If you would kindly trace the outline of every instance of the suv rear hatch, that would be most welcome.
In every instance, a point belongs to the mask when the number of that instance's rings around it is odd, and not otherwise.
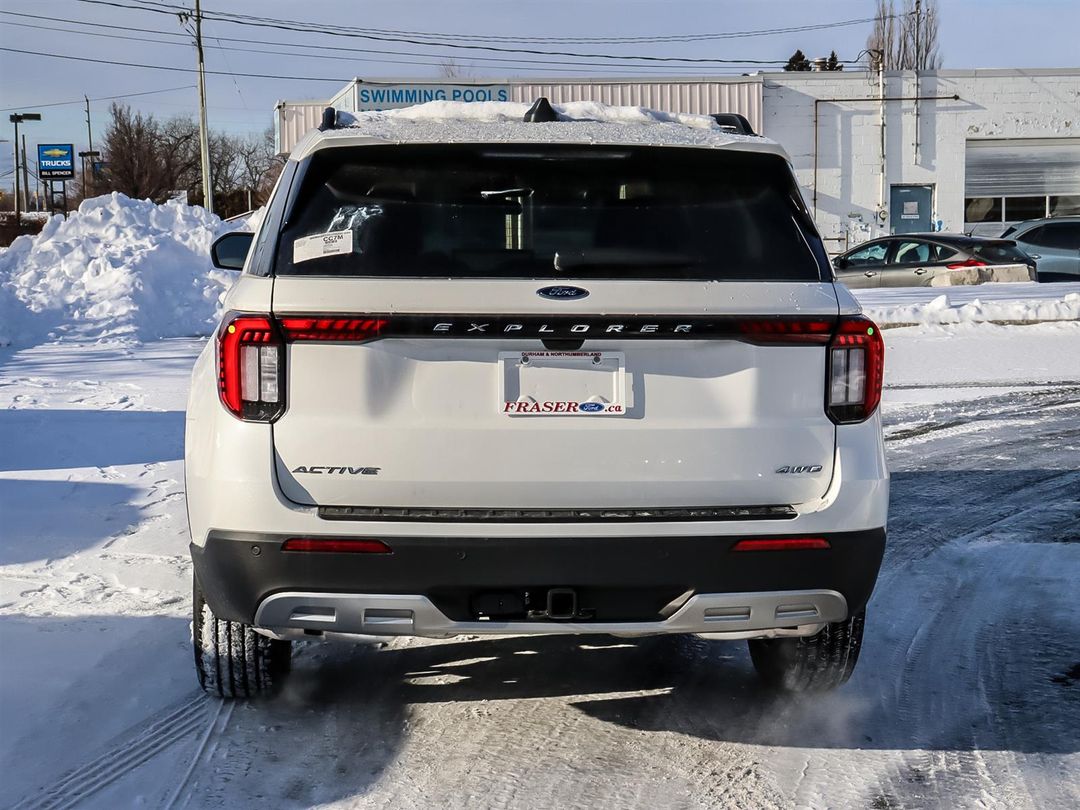
[[[839,309],[822,249],[785,160],[775,155],[714,149],[463,144],[432,146],[387,145],[323,149],[302,165],[277,250],[272,310],[284,345],[284,412],[272,427],[278,479],[285,496],[298,503],[395,516],[464,509],[533,510],[645,509],[785,506],[822,497],[831,479],[835,428],[825,411],[826,347]]]

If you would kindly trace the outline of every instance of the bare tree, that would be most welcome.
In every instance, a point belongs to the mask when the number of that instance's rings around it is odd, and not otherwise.
[[[903,0],[902,12],[897,13],[894,0],[878,0],[875,23],[866,45],[875,68],[882,64],[885,70],[935,70],[941,67],[942,59],[939,49],[939,11],[936,0]]]
[[[446,57],[439,61],[439,71],[440,75],[446,78],[466,78],[470,77],[471,73],[469,69],[465,67],[453,57]]]
[[[110,120],[102,148],[107,169],[96,190],[116,190],[136,198],[148,198],[161,203],[174,191],[185,190],[193,203],[201,203],[205,196],[202,186],[198,123],[192,116],[179,116],[162,123],[152,116],[134,112],[127,106],[114,104],[110,109]],[[285,162],[274,153],[272,130],[260,136],[246,139],[213,132],[209,140],[210,173],[218,212],[224,216],[240,213],[264,202]]]
[[[237,153],[240,187],[246,194],[250,192],[251,206],[255,207],[265,203],[285,163],[285,159],[276,154],[272,129],[268,129],[261,137],[252,137],[237,143]]]

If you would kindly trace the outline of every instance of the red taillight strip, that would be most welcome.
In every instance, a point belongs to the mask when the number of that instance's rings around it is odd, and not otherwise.
[[[369,539],[327,538],[288,538],[282,545],[282,551],[347,553],[384,554],[393,554],[392,549],[382,541]]]
[[[746,539],[738,541],[730,550],[734,552],[802,550],[827,549],[831,548],[830,544],[825,538],[815,537],[802,537],[798,538],[776,538]]]
[[[390,321],[385,318],[377,318],[368,316],[354,317],[290,317],[281,317],[278,322],[285,339],[290,342],[303,341],[329,341],[360,342],[378,338]]]
[[[287,342],[314,341],[364,342],[384,338],[478,339],[651,340],[685,340],[732,339],[754,344],[785,345],[823,345],[828,342],[836,323],[836,318],[821,316],[777,316],[757,315],[745,317],[688,315],[684,316],[540,315],[450,314],[383,314],[361,313],[341,315],[320,314],[308,315],[285,314],[278,317],[278,327]]]
[[[747,342],[777,344],[826,344],[831,336],[836,322],[831,319],[779,318],[762,318],[749,320],[740,320],[736,322],[737,330]]]

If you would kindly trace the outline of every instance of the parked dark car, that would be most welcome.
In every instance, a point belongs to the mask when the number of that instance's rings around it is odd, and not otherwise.
[[[1036,263],[1039,282],[1080,281],[1080,217],[1075,216],[1031,220],[1018,223],[1008,228],[1001,236],[1015,241]]]
[[[1036,262],[1021,250],[1013,240],[984,238],[942,233],[893,235],[866,242],[836,258],[833,263],[836,280],[854,288],[947,286],[977,284],[989,281],[1036,281]]]

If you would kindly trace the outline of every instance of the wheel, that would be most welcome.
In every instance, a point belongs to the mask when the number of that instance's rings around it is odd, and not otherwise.
[[[237,622],[217,619],[206,602],[196,580],[193,587],[193,612],[192,637],[196,670],[201,688],[209,694],[228,699],[245,699],[269,692],[288,671],[291,654],[291,642],[270,639],[254,631],[251,626]]]
[[[815,635],[800,638],[756,639],[748,641],[751,658],[758,674],[770,686],[791,691],[826,691],[844,684],[850,677],[858,660],[863,633],[865,610],[842,622],[828,624]]]

